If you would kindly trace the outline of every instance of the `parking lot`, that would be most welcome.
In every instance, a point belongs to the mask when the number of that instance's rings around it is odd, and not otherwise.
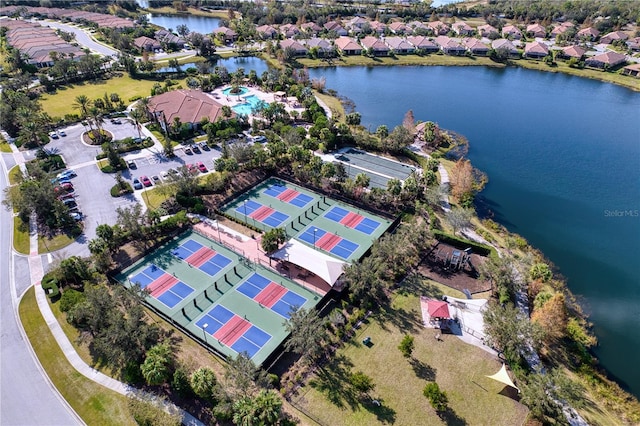
[[[102,150],[98,147],[85,144],[82,140],[82,134],[88,129],[80,123],[60,129],[67,135],[52,140],[45,148],[48,152],[60,154],[64,158],[67,168],[75,171],[77,176],[71,179],[78,208],[84,217],[84,235],[76,242],[83,244],[94,238],[97,224],[115,224],[117,218],[116,209],[129,207],[142,200],[142,191],[138,190],[126,196],[116,198],[110,197],[110,190],[115,184],[115,174],[105,174],[97,168],[95,157]],[[131,183],[133,178],[161,176],[163,171],[189,164],[203,163],[208,170],[213,170],[213,161],[221,156],[220,151],[212,149],[189,154],[181,147],[174,149],[175,157],[170,159],[164,156],[161,146],[157,143],[152,147],[122,155],[126,162],[135,162],[135,168],[123,171],[122,176]],[[138,132],[133,124],[122,118],[122,124],[104,123],[103,127],[114,135],[114,139],[123,139],[127,137],[138,137]],[[35,157],[36,151],[25,152],[25,158],[29,160]],[[150,135],[145,129],[143,137]]]

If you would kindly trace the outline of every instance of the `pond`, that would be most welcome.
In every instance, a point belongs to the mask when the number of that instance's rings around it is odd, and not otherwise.
[[[223,66],[227,69],[229,73],[233,73],[240,68],[244,69],[245,74],[249,74],[250,70],[255,70],[258,76],[268,69],[268,66],[266,62],[256,57],[231,57],[233,58],[220,59],[210,64],[209,69],[211,73],[216,66]],[[191,67],[196,68],[198,64],[191,62],[180,65],[182,71],[184,71]],[[174,68],[166,66],[159,68],[156,71],[162,73],[175,72]]]
[[[179,25],[183,24],[187,26],[191,32],[196,32],[204,34],[210,34],[215,29],[220,27],[220,18],[201,16],[185,15],[148,14],[149,23],[160,26],[166,29],[171,29],[175,32],[178,26]]]

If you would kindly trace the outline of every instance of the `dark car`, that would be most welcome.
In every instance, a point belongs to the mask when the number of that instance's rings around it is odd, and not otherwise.
[[[134,178],[133,181],[133,185],[134,189],[138,190],[143,188],[142,184],[138,178]]]
[[[75,200],[73,199],[67,199],[63,200],[64,205],[71,209],[77,207],[77,204]]]
[[[198,145],[193,145],[192,149],[194,153],[199,154],[201,153],[200,148],[199,149]]]
[[[153,185],[150,179],[146,176],[142,176],[141,175],[140,180],[145,187],[149,187]]]
[[[206,142],[201,142],[200,145],[199,145],[202,150],[206,151],[210,151],[210,148]]]

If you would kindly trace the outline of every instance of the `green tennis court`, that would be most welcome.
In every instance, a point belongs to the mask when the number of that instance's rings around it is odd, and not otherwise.
[[[288,236],[346,262],[351,262],[363,256],[377,239],[384,234],[392,223],[389,219],[308,190],[280,179],[272,178],[263,182],[221,208],[224,212],[242,222],[267,230],[276,227],[284,228]],[[286,220],[278,221],[278,225],[272,226],[265,222],[275,217],[279,219],[286,215]]]
[[[320,296],[264,267],[254,264],[226,247],[193,231],[188,231],[145,257],[120,273],[116,279],[124,285],[130,287],[137,284],[148,291],[146,303],[168,320],[222,355],[234,357],[241,352],[246,352],[257,365],[261,365],[281,344],[288,335],[283,324],[293,309],[315,307],[320,301]]]

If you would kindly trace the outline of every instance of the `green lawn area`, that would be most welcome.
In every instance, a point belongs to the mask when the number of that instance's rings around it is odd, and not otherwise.
[[[419,295],[441,297],[444,288],[447,294],[454,295],[450,290],[426,280],[399,291],[389,306],[369,319],[355,338],[338,351],[332,359],[301,392],[299,399],[293,398],[295,403],[324,424],[339,425],[383,424],[392,423],[396,425],[449,424],[519,425],[523,423],[527,415],[526,407],[506,396],[500,394],[504,386],[485,377],[498,371],[500,363],[488,353],[451,335],[444,335],[440,342],[434,340],[435,330],[423,328],[419,302]],[[344,385],[348,371],[361,371],[373,378],[375,388],[369,395],[383,403],[381,407],[359,401]],[[439,418],[421,392],[428,380],[435,380],[448,395],[450,410]],[[415,337],[415,347],[412,358],[403,358],[397,347],[405,333]],[[371,337],[373,345],[369,347],[360,344],[365,335]]]
[[[22,176],[22,172],[19,166],[14,166],[9,170],[8,175],[10,185],[14,185],[21,181]]]
[[[21,322],[37,356],[52,382],[58,390],[83,420],[87,425],[135,425],[136,423],[130,415],[127,406],[127,397],[111,391],[81,375],[69,364],[52,335],[37,306],[34,289],[32,288],[27,291],[20,304],[19,310]]]
[[[77,110],[72,107],[77,96],[83,94],[92,100],[99,97],[103,97],[105,92],[109,94],[117,92],[124,101],[126,105],[130,104],[129,99],[138,96],[145,97],[150,95],[151,88],[158,81],[139,79],[133,79],[127,75],[97,82],[89,82],[76,84],[61,88],[59,88],[55,94],[46,94],[42,96],[41,101],[43,110],[53,117],[63,117],[67,114],[78,114]],[[178,80],[175,87],[180,84],[184,84],[183,80]]]
[[[14,228],[13,230],[14,234],[13,241],[14,245],[14,249],[21,254],[30,255],[30,238],[27,224],[23,224],[22,220],[16,216],[14,218]]]
[[[324,93],[320,93],[314,90],[314,95],[324,102],[329,108],[332,112],[334,119],[339,122],[345,122],[345,112],[343,107],[339,99]]]
[[[72,243],[76,239],[64,233],[53,236],[50,238],[42,236],[38,236],[38,253],[46,253],[55,251],[63,248],[67,246]]]
[[[143,191],[142,197],[146,204],[148,208],[157,209],[166,199],[170,198],[170,194],[168,194],[160,190],[156,187],[148,190]]]
[[[1,136],[0,137],[0,152],[7,153],[11,153],[12,151],[10,146],[6,140]]]

